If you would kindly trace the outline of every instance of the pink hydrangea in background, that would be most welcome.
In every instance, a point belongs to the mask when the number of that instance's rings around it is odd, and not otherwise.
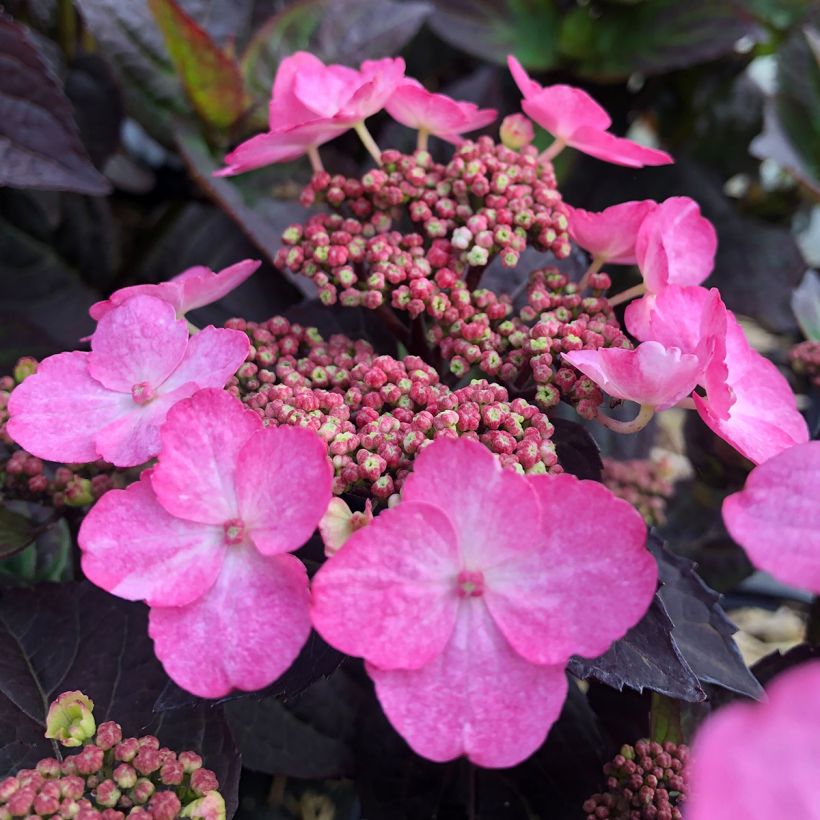
[[[689,792],[686,804],[685,820],[820,820],[820,802],[817,795],[817,776],[820,769],[820,741],[817,730],[820,725],[820,662],[812,661],[779,675],[767,689],[769,701],[760,703],[744,703],[727,706],[708,719],[695,737],[689,763]]]
[[[162,450],[157,467],[143,473],[140,482],[104,495],[83,521],[79,536],[83,571],[90,580],[111,593],[130,600],[144,599],[151,607],[149,629],[158,656],[171,678],[190,692],[203,697],[220,697],[233,689],[254,690],[268,685],[286,670],[299,653],[310,632],[308,579],[304,565],[289,553],[302,545],[313,533],[330,500],[332,469],[322,440],[314,432],[298,427],[263,427],[260,417],[222,390],[206,389],[175,405],[162,428]]]
[[[569,233],[574,242],[587,251],[601,264],[609,263],[618,264],[633,264],[637,261],[635,248],[638,232],[646,217],[659,206],[652,200],[641,200],[621,203],[607,208],[600,212],[592,212],[567,206],[568,211]]]
[[[158,454],[160,447],[159,429],[172,405],[204,387],[222,387],[242,363],[250,350],[247,336],[238,331],[208,327],[190,338],[185,320],[179,319],[172,303],[149,295],[136,295],[103,315],[91,340],[91,352],[73,351],[49,357],[40,364],[37,372],[17,387],[9,400],[7,430],[12,439],[37,457],[64,462],[89,462],[102,458],[118,467],[138,466]]]
[[[98,321],[108,312],[128,299],[137,295],[153,296],[168,302],[174,306],[178,318],[182,318],[186,313],[219,300],[240,285],[262,265],[260,261],[247,259],[226,268],[216,273],[209,268],[202,266],[191,267],[168,281],[157,284],[136,285],[117,290],[106,300],[95,303],[89,310],[91,317]]]
[[[423,450],[404,486],[401,502],[355,533],[319,571],[313,581],[313,623],[326,640],[344,652],[364,658],[386,716],[417,753],[440,762],[464,755],[483,767],[514,766],[538,748],[561,711],[567,690],[565,667],[570,655],[598,656],[642,617],[655,594],[657,566],[645,547],[646,529],[639,514],[601,485],[565,475],[528,477],[502,469],[498,459],[480,444],[469,440],[439,439]]]
[[[770,573],[780,581],[820,594],[820,441],[811,441],[785,450],[754,469],[748,477],[743,490],[726,498],[723,504],[723,519],[732,538],[743,547],[754,565]]]
[[[607,162],[633,167],[670,164],[674,161],[671,156],[663,151],[642,146],[630,140],[613,135],[607,129],[613,124],[608,114],[589,94],[578,88],[562,84],[543,87],[531,79],[515,57],[509,55],[508,62],[511,73],[523,96],[522,106],[527,115],[555,137],[555,142],[545,153],[546,158],[551,159],[566,145]]]

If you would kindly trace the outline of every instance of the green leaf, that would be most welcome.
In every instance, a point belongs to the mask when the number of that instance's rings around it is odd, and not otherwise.
[[[234,123],[248,107],[249,101],[238,62],[216,44],[209,34],[173,0],[148,0],[148,5],[161,32],[185,90],[196,111],[206,123],[220,129],[225,129]]]
[[[22,550],[34,541],[37,531],[35,526],[29,518],[22,514],[11,510],[5,507],[0,507],[0,559],[8,557]]]

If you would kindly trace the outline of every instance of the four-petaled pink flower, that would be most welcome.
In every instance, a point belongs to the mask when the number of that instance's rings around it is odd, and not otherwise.
[[[562,84],[543,87],[531,79],[515,57],[509,55],[508,62],[511,73],[523,96],[522,106],[527,115],[556,138],[556,143],[546,151],[549,158],[555,156],[562,147],[569,146],[607,162],[633,167],[670,164],[674,161],[670,155],[663,151],[642,146],[628,139],[615,136],[607,130],[613,124],[608,114],[590,95],[578,88]]]
[[[473,103],[455,100],[446,95],[430,92],[415,80],[408,78],[396,88],[385,107],[390,116],[407,127],[419,130],[423,138],[430,134],[457,145],[462,142],[461,134],[482,128],[495,120],[498,113],[492,109],[480,109]]]
[[[318,572],[313,583],[312,622],[325,639],[342,651],[364,658],[386,716],[417,753],[440,762],[465,754],[477,764],[490,767],[512,766],[538,749],[561,710],[568,689],[564,668],[571,655],[598,656],[640,619],[648,607],[656,589],[656,564],[645,548],[646,528],[636,511],[599,484],[564,475],[527,477],[502,469],[497,457],[476,441],[438,439],[418,456],[396,507],[383,511],[370,525],[357,531]]]
[[[257,690],[279,677],[298,655],[310,632],[308,579],[304,565],[289,553],[302,545],[314,531],[331,498],[332,470],[323,441],[312,431],[295,427],[263,427],[260,418],[223,390],[206,389],[175,405],[162,428],[162,449],[157,466],[125,490],[111,490],[100,499],[83,522],[79,536],[84,574],[93,582],[115,595],[131,600],[143,599],[151,606],[149,628],[157,654],[171,678],[187,690],[202,697],[219,697],[234,689]]]
[[[600,212],[592,212],[567,206],[570,237],[580,246],[590,253],[599,266],[606,263],[621,264],[633,264],[637,261],[635,251],[636,239],[640,228],[646,217],[659,206],[652,200],[624,202],[607,208]]]
[[[189,338],[185,320],[177,318],[173,304],[153,296],[137,295],[103,315],[91,340],[91,352],[66,352],[46,358],[35,372],[14,390],[9,401],[7,431],[16,442],[38,457],[63,462],[89,462],[101,458],[120,467],[140,465],[158,454],[160,447],[159,428],[173,404],[205,387],[222,387],[247,357],[250,342],[244,332],[208,327]]]
[[[637,263],[649,292],[658,292],[669,285],[692,286],[700,284],[712,273],[717,245],[717,235],[712,223],[701,215],[699,205],[689,197],[672,197],[659,204],[643,221],[638,232],[635,245]]]
[[[817,774],[820,769],[820,745],[817,738],[817,728],[820,723],[820,661],[811,661],[782,673],[767,687],[768,701],[759,703],[737,703],[725,707],[706,720],[696,735],[690,758],[685,818],[691,820],[820,820],[820,805],[817,794]]]
[[[723,519],[730,534],[745,550],[753,564],[783,582],[820,594],[820,440],[790,447],[752,470],[742,491],[727,497],[723,504]]]
[[[242,143],[225,157],[226,168],[216,172],[216,176],[228,176],[243,173],[269,164],[293,160],[363,122],[368,117],[381,110],[404,77],[405,63],[400,57],[363,62],[359,70],[340,65],[326,65],[315,56],[306,52],[298,52],[282,60],[277,71],[269,108],[269,130]]]
[[[91,317],[98,321],[108,312],[136,295],[144,295],[153,296],[168,302],[174,306],[178,318],[182,318],[186,313],[219,300],[240,285],[260,267],[261,261],[247,259],[223,269],[217,273],[204,266],[197,266],[187,269],[170,280],[156,284],[135,285],[117,290],[106,300],[95,303],[89,310]]]

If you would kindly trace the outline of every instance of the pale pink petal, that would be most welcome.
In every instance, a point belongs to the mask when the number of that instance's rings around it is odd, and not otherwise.
[[[427,503],[440,509],[448,516],[459,539],[459,547],[466,570],[485,569],[518,554],[534,541],[540,533],[540,508],[535,494],[524,477],[502,467],[497,457],[483,445],[467,439],[439,439],[417,456],[413,470],[403,485],[402,495],[403,501]],[[517,510],[513,517],[509,510]]]
[[[146,470],[139,481],[122,490],[112,490],[104,494],[83,520],[78,539],[83,552],[82,561],[83,574],[96,585],[117,596],[130,600],[146,600],[150,605],[183,606],[201,597],[213,584],[221,569],[226,547],[222,528],[189,522],[169,515],[157,502]]]
[[[399,122],[411,128],[423,129],[434,135],[451,139],[459,134],[477,129],[492,122],[496,117],[496,112],[492,110],[481,111],[474,104],[456,101],[446,95],[431,93],[414,81],[405,81],[393,94],[386,105],[387,112]]]
[[[159,393],[173,392],[185,383],[194,382],[202,388],[209,387],[223,387],[228,380],[239,368],[247,356],[251,344],[245,332],[209,326],[190,337],[185,354],[178,366],[159,387]]]
[[[404,79],[405,63],[402,58],[383,58],[385,59],[364,61],[361,65],[361,75],[365,81],[342,108],[340,115],[354,121],[359,121],[371,116],[384,108],[387,102]]]
[[[540,84],[532,80],[526,71],[517,59],[512,55],[508,55],[507,61],[510,72],[520,91],[525,99],[536,95],[543,88]]]
[[[41,458],[59,462],[78,463],[96,461],[100,456],[94,440],[97,432],[133,406],[132,397],[107,390],[88,374],[88,353],[76,351],[58,354],[45,359],[40,363],[37,371],[14,389],[9,400],[8,409],[10,416],[6,426],[9,436],[27,451]]]
[[[485,600],[491,615],[516,652],[536,664],[563,665],[574,654],[592,658],[603,653],[643,617],[657,591],[657,565],[645,547],[646,525],[634,507],[615,496],[602,484],[565,475],[528,477],[539,497],[543,511],[541,536],[526,553],[485,573]]]
[[[210,388],[197,391],[190,399],[176,404],[161,430],[162,450],[158,464],[152,475],[152,483],[160,504],[171,514],[192,521],[210,524],[222,524],[239,516],[236,496],[237,464],[241,448],[261,426],[261,420],[237,399],[222,390]]]
[[[313,431],[300,427],[280,426],[266,428],[255,433],[242,446],[238,455],[235,480],[238,512],[252,541],[261,552],[268,555],[297,549],[307,541],[315,530],[331,499],[333,472],[324,441]]]
[[[397,507],[383,511],[366,527],[354,533],[336,555],[325,563],[313,579],[312,620],[318,632],[331,644],[347,654],[362,656],[383,668],[419,668],[441,653],[451,636],[460,599],[456,590],[456,577],[460,568],[456,534],[448,518],[438,509],[430,505],[403,501]]]
[[[817,796],[817,773],[820,769],[820,746],[816,729],[820,723],[820,661],[810,661],[779,675],[767,689],[769,700],[761,703],[737,703],[724,707],[706,721],[698,732],[692,749],[685,814],[686,820],[802,820],[820,820],[820,803]]]
[[[615,264],[634,264],[636,260],[635,255],[635,242],[638,230],[645,217],[658,206],[652,199],[626,202],[612,206],[600,212],[592,212],[567,206],[568,210],[569,232],[572,239],[595,258]]]
[[[177,282],[172,280],[156,284],[148,284],[131,286],[117,290],[106,300],[95,303],[89,309],[89,315],[98,322],[104,315],[134,296],[149,296],[157,298],[172,304],[179,314],[182,303],[182,289]]]
[[[168,674],[179,686],[200,697],[214,698],[224,696],[234,689],[253,691],[266,687],[286,671],[298,655],[310,633],[308,578],[304,565],[292,555],[262,556],[250,544],[228,548],[218,580],[203,597],[184,607],[151,608],[149,620],[149,633],[154,642],[156,654]]]
[[[666,152],[640,145],[628,139],[616,136],[596,126],[583,125],[566,138],[567,144],[589,155],[604,161],[629,167],[659,166],[674,163],[673,158]]]
[[[188,332],[185,322],[177,318],[174,306],[163,300],[152,296],[138,295],[128,299],[102,316],[91,339],[91,353],[88,359],[89,374],[109,389],[130,394],[135,385],[146,384],[155,390],[179,364],[185,354],[188,341]]]
[[[221,299],[240,285],[258,269],[261,264],[259,260],[246,259],[215,273],[207,268],[201,268],[199,274],[182,274],[175,280],[182,283],[182,303],[181,312],[184,313],[212,303]]]
[[[355,92],[365,81],[356,70],[341,66],[333,67],[323,65],[320,69],[300,72],[296,74],[292,88],[293,94],[300,103],[314,113],[314,118],[331,118],[338,114],[343,106],[348,102]]]
[[[637,263],[650,292],[657,292],[669,285],[694,286],[704,281],[713,270],[718,237],[712,223],[702,216],[698,204],[689,197],[672,197],[660,204],[644,221],[639,230],[636,242]]]
[[[471,598],[462,602],[456,627],[444,652],[422,668],[415,670],[383,670],[368,662],[367,669],[376,686],[376,693],[388,719],[416,753],[440,763],[466,754],[472,762],[485,767],[510,767],[525,760],[539,748],[560,713],[567,694],[567,680],[562,666],[537,666],[526,661],[511,648],[494,623],[481,599]]]
[[[723,503],[723,519],[731,535],[745,550],[754,565],[770,573],[780,581],[820,594],[820,440],[790,447],[752,470],[742,491],[729,496]]]
[[[696,355],[683,353],[677,348],[667,348],[658,342],[650,341],[638,345],[635,349],[609,348],[573,351],[561,356],[587,376],[611,396],[664,410],[672,406],[692,392],[702,374],[704,365]]]
[[[568,85],[554,85],[545,87],[533,96],[525,97],[522,103],[523,109],[527,115],[554,136],[573,146],[575,134],[581,134],[584,129],[590,133],[605,133],[604,129],[611,125],[611,119],[605,110],[588,94],[582,90]]]
[[[309,99],[306,105],[295,94],[294,83],[298,76],[311,73],[318,74],[324,71],[325,67],[321,60],[308,52],[300,51],[286,57],[279,63],[273,85],[270,118],[270,129],[275,130],[295,125],[316,118],[316,112]]]

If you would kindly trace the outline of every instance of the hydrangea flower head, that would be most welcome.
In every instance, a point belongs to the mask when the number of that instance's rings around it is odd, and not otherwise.
[[[91,317],[98,321],[109,311],[136,295],[148,295],[167,301],[175,307],[178,318],[182,318],[186,313],[219,300],[240,285],[260,267],[261,261],[248,259],[225,268],[217,273],[202,265],[189,268],[170,280],[163,283],[131,286],[117,290],[106,300],[95,303],[89,310]]]
[[[473,103],[455,100],[446,95],[430,92],[415,80],[407,79],[396,88],[385,107],[390,116],[405,126],[439,137],[449,142],[457,144],[462,141],[461,134],[479,129],[493,122],[497,116],[497,111],[490,109],[480,109]]]
[[[820,441],[813,441],[788,448],[751,471],[743,490],[727,497],[723,504],[723,517],[730,534],[745,550],[754,565],[770,573],[780,581],[820,594]]]
[[[592,212],[567,206],[570,237],[581,247],[592,255],[595,259],[616,264],[634,264],[636,260],[635,246],[638,232],[645,219],[658,205],[652,200],[624,202],[607,208],[600,212]]]
[[[289,552],[301,546],[313,532],[330,500],[332,471],[322,439],[307,429],[283,426],[264,428],[261,419],[224,391],[209,388],[174,406],[162,428],[162,449],[158,465],[125,490],[113,490],[102,497],[84,520],[79,534],[84,575],[103,589],[129,600],[144,599],[151,607],[149,629],[157,655],[174,681],[203,698],[222,696],[234,688],[252,690],[264,687],[287,669],[310,634],[308,581],[304,565]]]
[[[820,768],[820,746],[817,741],[817,727],[820,723],[820,662],[813,661],[794,668],[778,676],[767,689],[768,701],[757,703],[736,703],[723,708],[704,723],[695,738],[689,764],[689,790],[686,806],[685,820],[771,820],[775,818],[798,818],[802,820],[820,820],[820,804],[817,798],[817,773]]]
[[[560,713],[568,688],[564,669],[570,655],[598,656],[642,617],[656,588],[656,565],[645,547],[645,527],[638,513],[599,484],[568,476],[526,476],[505,470],[490,450],[471,440],[440,439],[423,449],[405,483],[400,504],[379,514],[370,525],[357,531],[314,577],[312,621],[324,638],[344,652],[363,657],[387,717],[417,753],[439,762],[465,755],[480,766],[499,767],[515,765],[536,750]]]
[[[15,389],[9,401],[8,433],[21,447],[43,459],[66,462],[90,462],[101,458],[123,468],[142,464],[159,453],[160,446],[159,428],[171,406],[204,387],[222,387],[242,363],[249,351],[247,335],[237,331],[207,327],[190,339],[185,321],[178,318],[172,303],[149,295],[137,295],[104,314],[91,340],[91,352],[74,351],[54,355],[41,362],[37,371]]]

